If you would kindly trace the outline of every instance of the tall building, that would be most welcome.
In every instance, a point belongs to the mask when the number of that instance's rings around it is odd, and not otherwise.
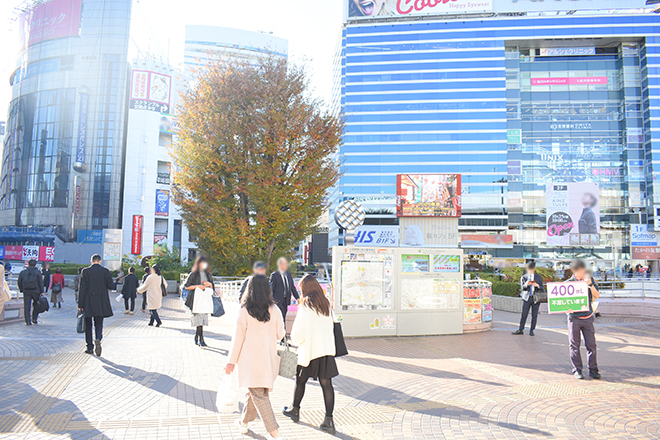
[[[176,207],[171,201],[171,159],[168,148],[176,135],[176,117],[175,110],[181,92],[185,91],[187,84],[186,78],[167,64],[153,60],[139,59],[132,64],[131,87],[129,98],[130,106],[128,111],[123,201],[123,244],[124,254],[147,256],[157,253],[166,245],[170,249],[177,249],[184,260],[194,258],[195,250],[183,221]]]
[[[232,57],[250,60],[265,56],[276,55],[284,57],[288,57],[288,41],[268,33],[256,32],[225,27],[189,25],[186,27],[184,64],[188,72],[206,64],[210,57]]]
[[[348,199],[360,200],[367,212],[366,224],[399,224],[396,214],[397,174],[461,173],[463,190],[459,232],[466,234],[513,234],[513,249],[492,249],[493,256],[558,260],[579,256],[613,260],[631,259],[630,224],[651,225],[660,219],[660,184],[655,182],[660,151],[660,20],[642,0],[622,4],[612,1],[549,2],[489,0],[480,1],[454,0],[447,2],[376,1],[367,10],[352,0],[348,0],[338,60],[338,105],[346,114],[347,130],[338,157],[344,171],[333,197],[333,204]],[[570,194],[562,203],[582,212],[581,223],[598,196],[599,234],[580,224],[580,232],[555,240],[549,235],[578,220],[547,205],[553,194],[567,194],[584,184],[597,184],[596,193]],[[330,246],[343,243],[343,233],[331,224]]]
[[[51,0],[28,9],[19,19],[22,44],[16,69],[9,79],[12,86],[12,100],[9,107],[0,178],[0,225],[16,227],[18,231],[25,227],[52,227],[56,235],[65,241],[75,239],[79,230],[96,230],[121,227],[122,168],[124,155],[129,67],[127,57],[132,0]]]

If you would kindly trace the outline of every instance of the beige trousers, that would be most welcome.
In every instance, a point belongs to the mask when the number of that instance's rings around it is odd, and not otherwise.
[[[246,403],[244,407],[241,419],[241,423],[245,424],[255,420],[257,414],[259,415],[265,426],[267,432],[272,432],[279,429],[279,426],[276,420],[269,398],[269,390],[266,388],[248,388],[246,395]]]

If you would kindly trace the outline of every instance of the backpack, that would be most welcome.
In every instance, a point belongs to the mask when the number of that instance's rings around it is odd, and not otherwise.
[[[24,279],[22,283],[22,289],[25,293],[25,291],[34,291],[39,292],[39,279],[40,275],[37,270],[32,270],[28,269]]]

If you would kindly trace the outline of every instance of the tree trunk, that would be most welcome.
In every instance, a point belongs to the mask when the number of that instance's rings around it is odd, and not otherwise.
[[[273,254],[276,242],[274,238],[269,241],[267,249],[267,257],[266,264],[268,268],[269,272],[270,271],[272,254]]]

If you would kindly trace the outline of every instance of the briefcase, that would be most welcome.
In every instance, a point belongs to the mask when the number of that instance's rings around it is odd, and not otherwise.
[[[49,303],[46,297],[42,295],[41,295],[38,301],[36,307],[38,315],[39,314],[49,311]]]

